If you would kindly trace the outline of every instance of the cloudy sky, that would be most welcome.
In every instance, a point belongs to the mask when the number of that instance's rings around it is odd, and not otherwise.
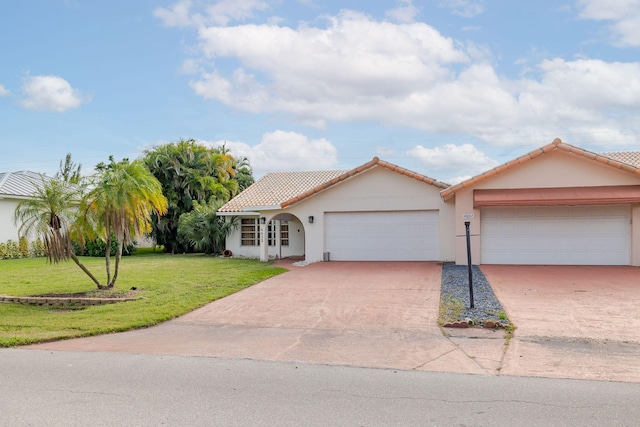
[[[363,164],[375,156],[452,184],[545,144],[556,138],[595,151],[640,150],[640,0],[357,0],[114,0],[97,2],[78,0],[32,0],[21,2],[4,2],[0,8],[0,171],[31,170],[53,174],[68,151],[88,170],[110,156],[136,158],[154,144],[191,138],[213,145],[225,142],[234,154],[248,156],[258,177],[269,171],[347,169]]]

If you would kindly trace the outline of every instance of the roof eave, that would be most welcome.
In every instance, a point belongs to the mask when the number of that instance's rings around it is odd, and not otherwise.
[[[247,211],[251,211],[255,212],[264,211],[277,210],[282,209],[280,205],[268,205],[264,206],[248,206],[243,208],[241,212],[246,213]]]
[[[259,216],[259,212],[255,212],[235,211],[219,211],[215,213],[218,216],[240,216],[238,215],[247,216]]]

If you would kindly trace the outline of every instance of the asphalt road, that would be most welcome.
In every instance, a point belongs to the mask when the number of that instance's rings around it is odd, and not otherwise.
[[[104,426],[216,425],[235,426],[362,426],[387,425],[446,426],[530,426],[541,425],[568,426],[637,425],[640,415],[640,384],[515,377],[485,376],[345,367],[212,358],[102,353],[77,353],[3,348],[0,352],[0,425],[15,426]]]

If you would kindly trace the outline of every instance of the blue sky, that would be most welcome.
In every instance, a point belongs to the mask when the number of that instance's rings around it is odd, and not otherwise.
[[[109,156],[135,158],[156,144],[190,137],[213,146],[226,142],[234,154],[248,156],[258,176],[270,171],[334,169],[349,169],[377,157],[452,184],[556,139],[599,152],[640,150],[640,0],[584,0],[517,2],[510,0],[391,0],[387,1],[263,0],[150,0],[94,2],[78,0],[31,0],[27,2],[4,2],[0,10],[0,171],[32,170],[52,174],[67,152],[88,171]]]

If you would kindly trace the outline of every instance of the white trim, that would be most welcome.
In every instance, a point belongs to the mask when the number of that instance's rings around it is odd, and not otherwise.
[[[242,217],[249,216],[260,216],[260,212],[216,212],[217,217],[218,216],[244,216]]]
[[[244,212],[251,211],[256,211],[273,210],[277,210],[281,209],[281,205],[271,205],[269,206],[248,206],[244,207],[242,211]]]

